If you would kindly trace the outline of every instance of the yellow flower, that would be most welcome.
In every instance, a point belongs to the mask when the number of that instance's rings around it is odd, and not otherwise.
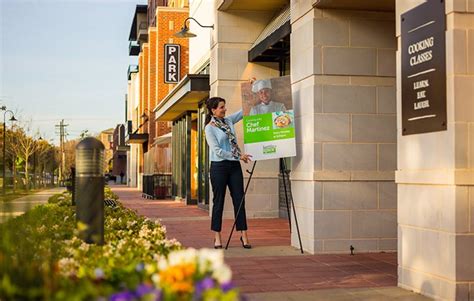
[[[189,281],[185,282],[177,282],[171,285],[171,289],[175,292],[180,293],[191,293],[193,288],[193,286],[191,282]]]
[[[88,225],[80,221],[78,222],[77,223],[77,228],[80,232],[84,231],[88,229]]]
[[[164,285],[169,287],[173,292],[180,293],[190,293],[193,289],[193,285],[192,281],[194,273],[196,272],[196,268],[195,264],[189,263],[185,263],[171,266],[160,272],[159,276],[160,282]]]

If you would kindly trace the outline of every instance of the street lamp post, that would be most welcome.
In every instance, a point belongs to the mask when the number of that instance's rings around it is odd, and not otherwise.
[[[11,110],[7,110],[5,106],[4,106],[0,108],[0,109],[5,111],[4,113],[3,132],[3,195],[7,194],[6,193],[6,114],[9,113],[11,114],[11,119],[10,117],[9,121],[17,121],[14,116],[14,114]]]

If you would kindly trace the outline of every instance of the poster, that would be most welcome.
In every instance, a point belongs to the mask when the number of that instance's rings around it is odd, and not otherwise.
[[[269,79],[261,79],[257,80],[252,83],[248,82],[241,85],[242,98],[244,141],[244,152],[251,155],[254,161],[296,156],[295,127],[293,104],[291,94],[291,85],[289,76]]]

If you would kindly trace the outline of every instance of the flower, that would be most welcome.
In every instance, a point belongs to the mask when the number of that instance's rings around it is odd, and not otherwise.
[[[135,269],[138,273],[139,272],[143,271],[145,267],[144,263],[140,263],[136,265]]]
[[[197,283],[195,289],[195,295],[199,297],[204,291],[210,289],[214,287],[214,281],[211,277],[207,277]]]
[[[230,281],[232,277],[232,273],[228,266],[224,265],[221,265],[213,271],[212,276],[221,284],[225,283],[230,282]]]
[[[223,252],[222,250],[206,249],[203,249],[199,250],[198,262],[199,270],[200,273],[205,273],[208,271],[212,271],[218,268],[224,264],[224,259]]]
[[[94,275],[96,279],[103,279],[105,278],[105,274],[103,270],[100,268],[96,268],[94,271]]]
[[[193,286],[193,276],[196,270],[195,264],[191,263],[183,263],[171,266],[164,270],[160,272],[160,283],[165,286],[169,287],[173,292],[180,293],[188,293],[192,292]]]
[[[146,295],[150,295],[152,294],[158,297],[160,293],[160,291],[155,289],[152,285],[146,284],[141,284],[136,288],[135,292],[136,296],[140,298]]]
[[[158,286],[160,282],[160,275],[156,273],[154,273],[151,278],[151,280],[152,280],[154,284]]]
[[[110,296],[109,301],[133,301],[134,299],[134,295],[132,292],[128,291],[123,291],[125,292],[120,292],[112,295]]]
[[[234,288],[234,284],[231,282],[225,282],[227,283],[223,283],[221,286],[222,291],[223,289],[223,292],[226,292]]]

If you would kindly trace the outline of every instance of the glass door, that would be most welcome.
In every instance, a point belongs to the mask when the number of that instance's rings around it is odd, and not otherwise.
[[[193,154],[192,152],[193,148],[192,137],[193,133],[192,114],[191,112],[186,112],[183,116],[173,122],[172,137],[172,166],[173,171],[172,180],[173,184],[172,185],[173,196],[183,199],[187,205],[196,204],[197,192],[195,192],[193,196],[192,178],[195,173],[193,170],[193,158]],[[196,131],[197,124],[194,128],[194,133]]]

